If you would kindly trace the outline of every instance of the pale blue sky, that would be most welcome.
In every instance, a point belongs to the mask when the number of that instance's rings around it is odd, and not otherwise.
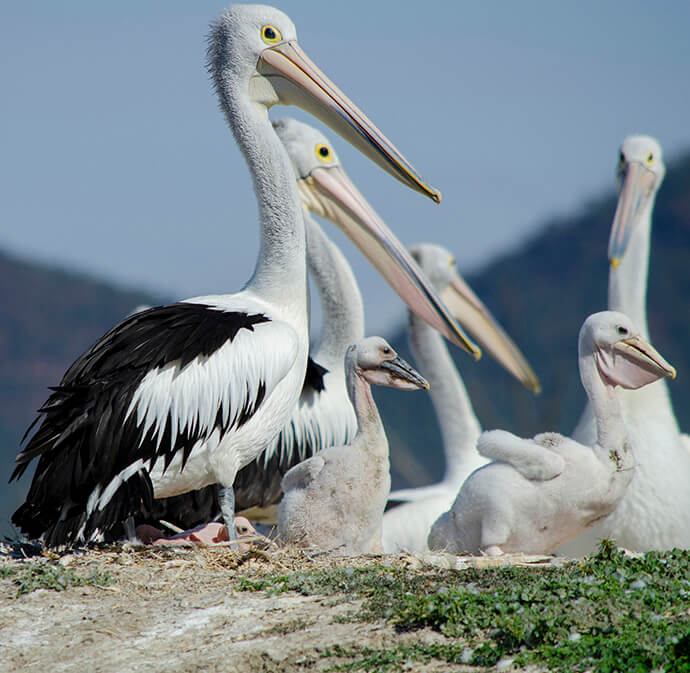
[[[642,132],[657,136],[670,158],[690,146],[690,2],[619,1],[427,2],[319,1],[277,3],[294,20],[303,49],[360,106],[445,197],[439,207],[401,186],[338,139],[333,140],[349,174],[405,244],[431,239],[454,250],[461,268],[467,270],[515,244],[549,216],[570,213],[612,186],[617,147],[625,134]],[[247,171],[216,104],[204,66],[206,28],[226,3],[202,0],[28,2],[4,3],[0,23],[0,247],[162,292],[173,298],[239,289],[252,271],[257,248],[256,207]],[[404,311],[354,248],[346,247],[367,303],[369,330],[387,334]],[[271,116],[306,116],[291,108],[275,108]]]

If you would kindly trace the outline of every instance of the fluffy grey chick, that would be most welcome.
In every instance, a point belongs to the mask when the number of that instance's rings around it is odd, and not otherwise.
[[[399,356],[382,337],[369,337],[348,348],[345,359],[348,392],[356,414],[358,430],[351,444],[327,449],[297,465],[287,472],[282,481],[283,498],[278,511],[279,538],[283,543],[346,554],[356,554],[381,551],[381,531],[383,514],[390,488],[389,453],[387,438],[370,388],[371,384],[388,386],[406,390],[430,388],[428,382]]]

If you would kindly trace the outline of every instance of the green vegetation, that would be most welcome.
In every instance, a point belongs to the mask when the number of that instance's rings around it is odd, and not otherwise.
[[[79,574],[72,569],[64,567],[58,563],[51,563],[38,562],[24,564],[20,566],[0,566],[0,579],[10,579],[17,588],[17,596],[35,591],[39,589],[45,589],[60,591],[73,587],[82,586],[106,586],[112,583],[112,579],[109,573],[92,572],[85,576]]]
[[[331,666],[328,671],[398,671],[409,662],[428,662],[435,659],[451,663],[461,663],[468,664],[471,658],[467,649],[456,645],[446,644],[426,644],[416,643],[411,645],[405,645],[389,649],[374,649],[368,648],[350,649],[337,646],[328,649],[323,653],[322,658],[341,658],[352,659],[348,663]]]
[[[638,557],[628,556],[604,542],[599,553],[588,560],[550,568],[504,567],[500,568],[418,572],[384,567],[329,569],[311,573],[269,574],[257,579],[241,579],[241,590],[328,595],[342,594],[349,600],[364,599],[361,609],[351,617],[360,620],[387,619],[402,632],[428,627],[448,637],[445,643],[410,643],[386,650],[330,648],[324,657],[348,657],[350,661],[331,670],[396,671],[406,661],[438,660],[487,667],[507,658],[520,665],[537,664],[558,671],[589,671],[607,673],[622,670],[641,673],[655,669],[673,673],[690,670],[690,551],[651,553]]]

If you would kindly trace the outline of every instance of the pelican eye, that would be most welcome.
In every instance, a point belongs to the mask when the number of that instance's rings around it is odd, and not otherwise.
[[[454,267],[456,265],[456,261],[455,257],[451,256],[449,259],[448,263],[450,267]]]
[[[629,330],[626,327],[622,326],[618,326],[617,330],[619,335],[623,336],[627,336],[629,334]]]
[[[382,352],[387,355],[391,353],[391,349],[387,346],[385,346],[382,348]]]
[[[652,152],[649,152],[646,156],[645,160],[648,165],[649,165],[653,164],[654,160],[654,156]]]
[[[328,146],[324,144],[318,144],[315,149],[316,154],[320,160],[327,163],[333,160],[333,156],[332,152]]]
[[[625,156],[623,152],[621,150],[619,153],[619,162],[620,164],[624,164],[625,162]]]
[[[282,35],[278,29],[270,25],[267,25],[262,28],[261,33],[262,39],[266,42],[270,44],[276,44],[282,40]]]

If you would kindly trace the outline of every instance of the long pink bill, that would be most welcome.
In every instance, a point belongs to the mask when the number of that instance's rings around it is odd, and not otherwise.
[[[381,219],[340,167],[316,168],[309,176],[298,181],[301,195],[313,212],[336,223],[355,244],[411,310],[451,341],[477,358],[481,355],[480,349],[472,342],[458,325],[429,281],[403,245]]]

